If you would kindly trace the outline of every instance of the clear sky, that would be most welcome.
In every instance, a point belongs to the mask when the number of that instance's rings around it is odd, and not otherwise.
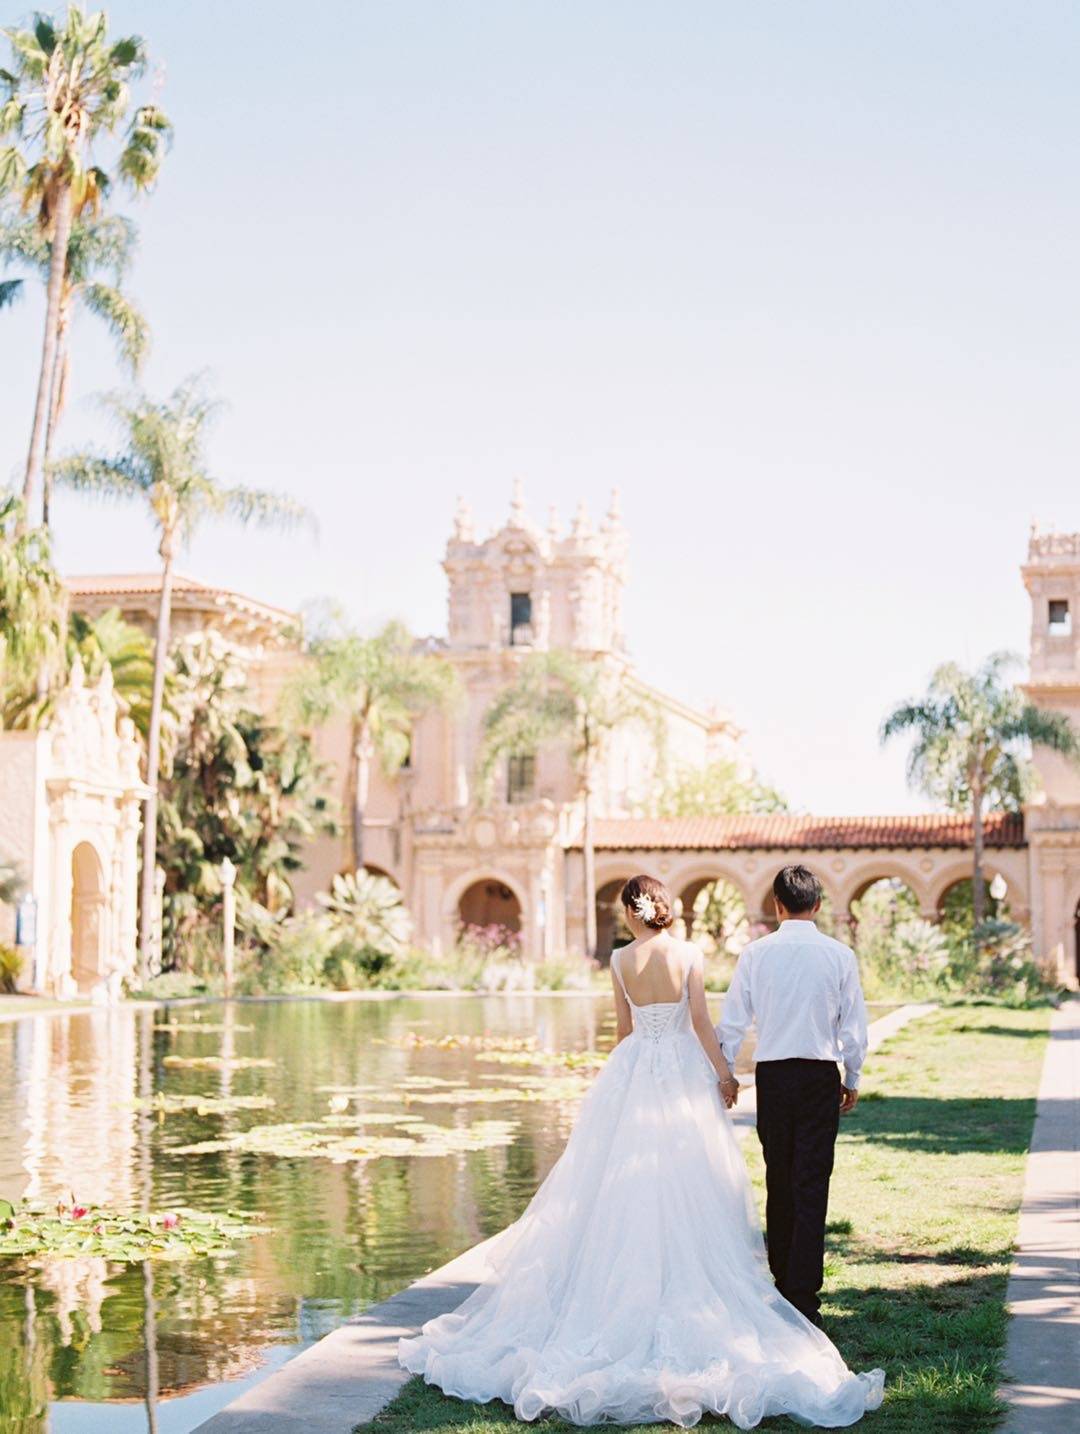
[[[761,770],[799,807],[826,813],[910,810],[901,749],[881,754],[875,731],[885,708],[920,688],[936,662],[1027,645],[1028,609],[1019,574],[1029,523],[1080,529],[1077,480],[1080,209],[1080,9],[1070,0],[844,0],[674,0],[326,0],[315,9],[276,0],[124,0],[109,7],[116,28],[141,31],[164,68],[161,98],[177,130],[157,194],[134,206],[143,246],[132,285],[155,329],[147,386],[162,391],[205,367],[228,404],[211,447],[221,477],[303,493],[322,524],[319,541],[221,530],[198,537],[181,568],[288,606],[334,594],[366,625],[400,614],[420,633],[445,630],[442,554],[457,494],[467,495],[482,528],[503,521],[517,476],[538,519],[555,503],[567,519],[582,495],[598,518],[617,483],[632,541],[627,633],[643,674],[690,702],[719,701],[742,725]],[[65,572],[147,569],[155,559],[142,516],[62,498],[56,516],[58,557]],[[0,473],[18,473],[28,432],[42,313],[39,294],[0,318]],[[65,445],[102,432],[91,395],[120,381],[108,346],[85,320],[76,331],[75,390]],[[0,0],[5,23],[22,8]]]

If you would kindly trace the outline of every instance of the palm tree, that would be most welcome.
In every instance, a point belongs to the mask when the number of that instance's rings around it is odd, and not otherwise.
[[[242,486],[225,487],[209,472],[205,454],[206,428],[217,406],[205,393],[202,381],[197,377],[187,380],[165,401],[155,401],[143,394],[107,396],[105,403],[121,426],[127,444],[123,452],[111,457],[82,451],[55,465],[56,482],[98,497],[145,502],[158,533],[162,575],[155,639],[153,681],[147,740],[146,780],[150,793],[145,803],[142,853],[139,973],[142,986],[148,981],[156,846],[157,793],[161,748],[161,722],[170,630],[173,563],[178,544],[188,542],[201,521],[223,517],[264,526],[288,527],[310,518],[305,509],[291,498]]]
[[[148,52],[139,36],[109,40],[105,12],[86,13],[73,2],[60,25],[38,14],[31,29],[6,29],[12,52],[12,69],[0,71],[7,96],[0,103],[0,135],[9,134],[21,142],[0,147],[0,192],[18,193],[25,211],[35,210],[38,227],[51,244],[45,325],[32,432],[24,475],[23,501],[29,519],[41,470],[50,408],[54,390],[63,291],[73,221],[84,214],[94,215],[111,183],[110,173],[93,159],[101,141],[127,123],[112,169],[129,187],[137,191],[149,189],[156,179],[172,126],[156,104],[132,105],[131,82],[145,73]]]
[[[56,355],[48,409],[44,447],[43,525],[48,527],[51,492],[50,459],[59,422],[65,407],[70,385],[70,329],[74,310],[77,305],[101,319],[112,333],[121,362],[137,377],[149,347],[149,328],[142,314],[121,287],[132,262],[136,245],[136,228],[130,220],[116,215],[100,219],[75,219],[71,227],[59,308]],[[25,220],[14,224],[0,225],[0,256],[8,263],[20,261],[37,271],[47,285],[51,267],[51,243],[36,222]],[[24,291],[23,279],[0,282],[0,308],[13,303]]]
[[[67,597],[50,558],[48,535],[41,529],[26,529],[24,507],[14,495],[0,496],[0,727],[34,725],[40,713],[51,670],[61,665],[66,621]]]
[[[973,832],[973,917],[977,935],[985,916],[985,889],[983,877],[984,819],[988,809],[1018,810],[1030,792],[1034,773],[1026,753],[1037,745],[1074,759],[1080,757],[1080,738],[1064,714],[1043,710],[1029,703],[1019,689],[1006,681],[1006,674],[1019,661],[1009,653],[995,653],[973,674],[952,663],[944,663],[933,672],[924,698],[900,704],[886,717],[881,728],[882,743],[899,734],[913,733],[915,738],[907,763],[908,782],[953,811],[971,813]]]
[[[481,790],[489,793],[494,772],[504,758],[534,755],[541,746],[556,742],[570,747],[576,770],[583,818],[585,927],[587,954],[595,957],[597,942],[594,821],[596,776],[612,735],[629,724],[644,724],[651,732],[659,748],[663,733],[655,700],[606,662],[561,650],[531,654],[522,662],[516,680],[497,697],[485,714],[480,766]]]
[[[350,724],[350,761],[347,792],[351,816],[351,871],[360,871],[364,866],[365,818],[373,766],[377,759],[388,774],[398,771],[409,757],[412,730],[418,716],[432,708],[448,708],[459,694],[458,672],[438,653],[422,651],[404,624],[392,622],[371,638],[343,629],[336,619],[328,631],[314,637],[309,645],[310,663],[297,680],[287,698],[304,722],[318,722],[343,714]]]

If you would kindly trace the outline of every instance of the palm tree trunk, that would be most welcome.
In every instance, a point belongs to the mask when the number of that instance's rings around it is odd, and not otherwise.
[[[64,301],[61,305],[57,334],[57,342],[50,396],[49,413],[44,442],[42,523],[45,528],[49,527],[53,483],[50,465],[58,424],[66,401],[70,363],[69,339],[70,305]]]
[[[364,822],[369,793],[373,748],[371,735],[366,722],[359,722],[354,729],[353,758],[352,840],[353,854],[353,866],[355,871],[361,870],[364,863]]]
[[[584,759],[583,810],[583,847],[586,955],[590,959],[595,959],[597,950],[597,930],[594,821],[593,804],[593,779],[591,745],[588,730],[586,726]]]
[[[985,891],[983,875],[984,842],[983,797],[981,787],[976,786],[973,792],[973,903],[974,941],[977,949],[979,942],[979,929],[985,918]]]
[[[70,185],[60,186],[55,209],[43,344],[31,438],[27,459],[23,488],[24,522],[30,523],[34,493],[41,471],[56,360],[61,304],[72,220],[72,195]]]
[[[146,781],[149,791],[144,807],[143,821],[139,953],[139,981],[144,990],[150,976],[150,961],[155,899],[157,790],[160,762],[160,740],[165,671],[170,633],[173,548],[173,532],[167,528],[162,535],[159,551],[162,559],[162,580],[155,641],[153,681],[147,745]]]

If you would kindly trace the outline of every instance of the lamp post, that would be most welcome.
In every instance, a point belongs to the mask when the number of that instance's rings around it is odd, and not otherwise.
[[[235,909],[235,892],[236,868],[229,858],[225,857],[220,864],[219,873],[222,885],[223,919],[223,946],[225,993],[227,997],[232,996],[234,967]]]

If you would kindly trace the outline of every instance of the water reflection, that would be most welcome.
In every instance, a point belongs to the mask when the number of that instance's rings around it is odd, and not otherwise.
[[[409,1031],[536,1037],[544,1048],[576,1050],[610,1045],[609,1001],[592,997],[419,998],[386,1002],[206,1004],[201,1028],[190,1007],[161,1011],[112,1010],[29,1019],[0,1026],[0,1196],[161,1208],[177,1205],[262,1211],[272,1228],[231,1252],[184,1263],[122,1267],[95,1257],[28,1268],[11,1260],[0,1266],[0,1415],[11,1432],[187,1430],[237,1393],[236,1385],[515,1218],[558,1155],[574,1113],[570,1103],[484,1105],[481,1116],[518,1122],[511,1145],[464,1154],[334,1165],[325,1160],[263,1156],[232,1150],[185,1156],[180,1148],[266,1123],[317,1119],[327,1114],[326,1085],[376,1085],[387,1091],[410,1074],[505,1083],[469,1051],[395,1045]],[[135,1109],[135,1099],[155,1095],[270,1096],[274,1109],[159,1115]],[[455,1125],[478,1112],[428,1105],[423,1119]],[[169,1056],[223,1058],[215,1068],[173,1067]],[[274,1059],[268,1070],[228,1064],[250,1056]]]

